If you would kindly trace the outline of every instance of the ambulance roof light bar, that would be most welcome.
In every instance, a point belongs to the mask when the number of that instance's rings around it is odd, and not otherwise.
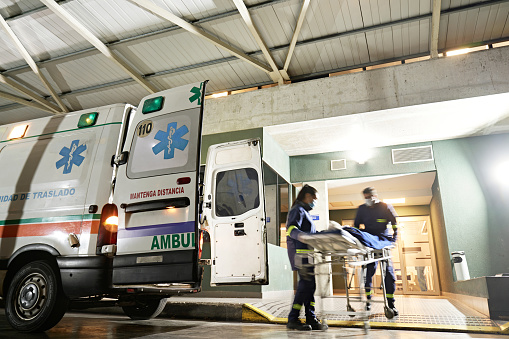
[[[28,128],[28,124],[24,124],[26,125],[19,125],[14,127],[10,133],[8,139],[9,140],[17,139],[22,138],[24,137]]]
[[[81,115],[77,126],[79,128],[89,127],[95,125],[95,124],[97,120],[98,114],[97,112],[93,112],[91,113],[86,113]]]
[[[152,113],[158,111],[160,111],[163,107],[164,102],[164,98],[163,96],[159,96],[157,97],[151,98],[146,100],[143,105],[142,112],[143,114]]]

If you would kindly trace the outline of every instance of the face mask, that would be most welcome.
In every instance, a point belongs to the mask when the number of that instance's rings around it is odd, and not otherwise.
[[[372,206],[374,203],[375,202],[371,199],[365,199],[365,202],[367,206]]]
[[[307,205],[311,208],[314,208],[316,205],[316,200],[313,200],[312,202]]]

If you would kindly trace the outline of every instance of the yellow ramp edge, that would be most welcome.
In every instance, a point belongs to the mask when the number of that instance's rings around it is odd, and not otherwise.
[[[369,323],[371,328],[388,329],[415,330],[449,331],[454,332],[484,333],[493,334],[509,334],[509,322],[499,327],[479,326],[451,325],[432,324],[412,323],[375,322],[370,321]],[[259,322],[283,324],[288,323],[287,318],[278,318],[250,304],[246,303],[243,304],[242,321],[249,322]],[[327,324],[330,326],[339,327],[358,327],[362,328],[364,326],[364,322],[359,320],[346,321],[332,320],[327,320]]]

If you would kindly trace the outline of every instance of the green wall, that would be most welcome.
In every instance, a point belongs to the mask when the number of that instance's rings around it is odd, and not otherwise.
[[[290,158],[291,177],[291,183],[346,178],[399,174],[408,173],[417,173],[431,171],[435,170],[435,165],[433,161],[417,162],[412,163],[396,164],[392,164],[392,149],[428,145],[430,142],[407,145],[401,145],[388,147],[384,147],[373,149],[372,157],[363,164],[359,164],[352,160],[350,152],[337,152],[299,156],[294,156]],[[346,159],[347,165],[345,170],[332,171],[330,160]]]
[[[501,134],[433,142],[434,151],[438,182],[444,214],[444,223],[448,246],[448,252],[460,250],[465,251],[471,278],[497,274],[509,271],[509,196],[506,178],[506,187],[501,183],[495,181],[494,170],[501,162],[509,160],[509,134]]]

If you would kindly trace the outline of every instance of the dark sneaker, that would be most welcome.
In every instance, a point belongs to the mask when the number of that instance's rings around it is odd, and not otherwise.
[[[301,323],[300,321],[288,321],[287,325],[287,329],[303,331],[309,331],[312,329],[310,325]]]
[[[306,324],[310,326],[312,330],[319,330],[324,331],[328,329],[328,325],[320,323],[317,319],[312,319],[314,320],[307,321]]]
[[[365,306],[366,311],[370,311],[371,309],[371,302],[369,301],[366,302],[366,308]]]
[[[394,313],[394,316],[398,316],[399,314],[398,310],[394,307],[391,308]]]
[[[395,306],[395,302],[390,300],[388,300],[388,307],[393,311],[394,315],[394,316],[398,316],[399,314],[399,313]]]

